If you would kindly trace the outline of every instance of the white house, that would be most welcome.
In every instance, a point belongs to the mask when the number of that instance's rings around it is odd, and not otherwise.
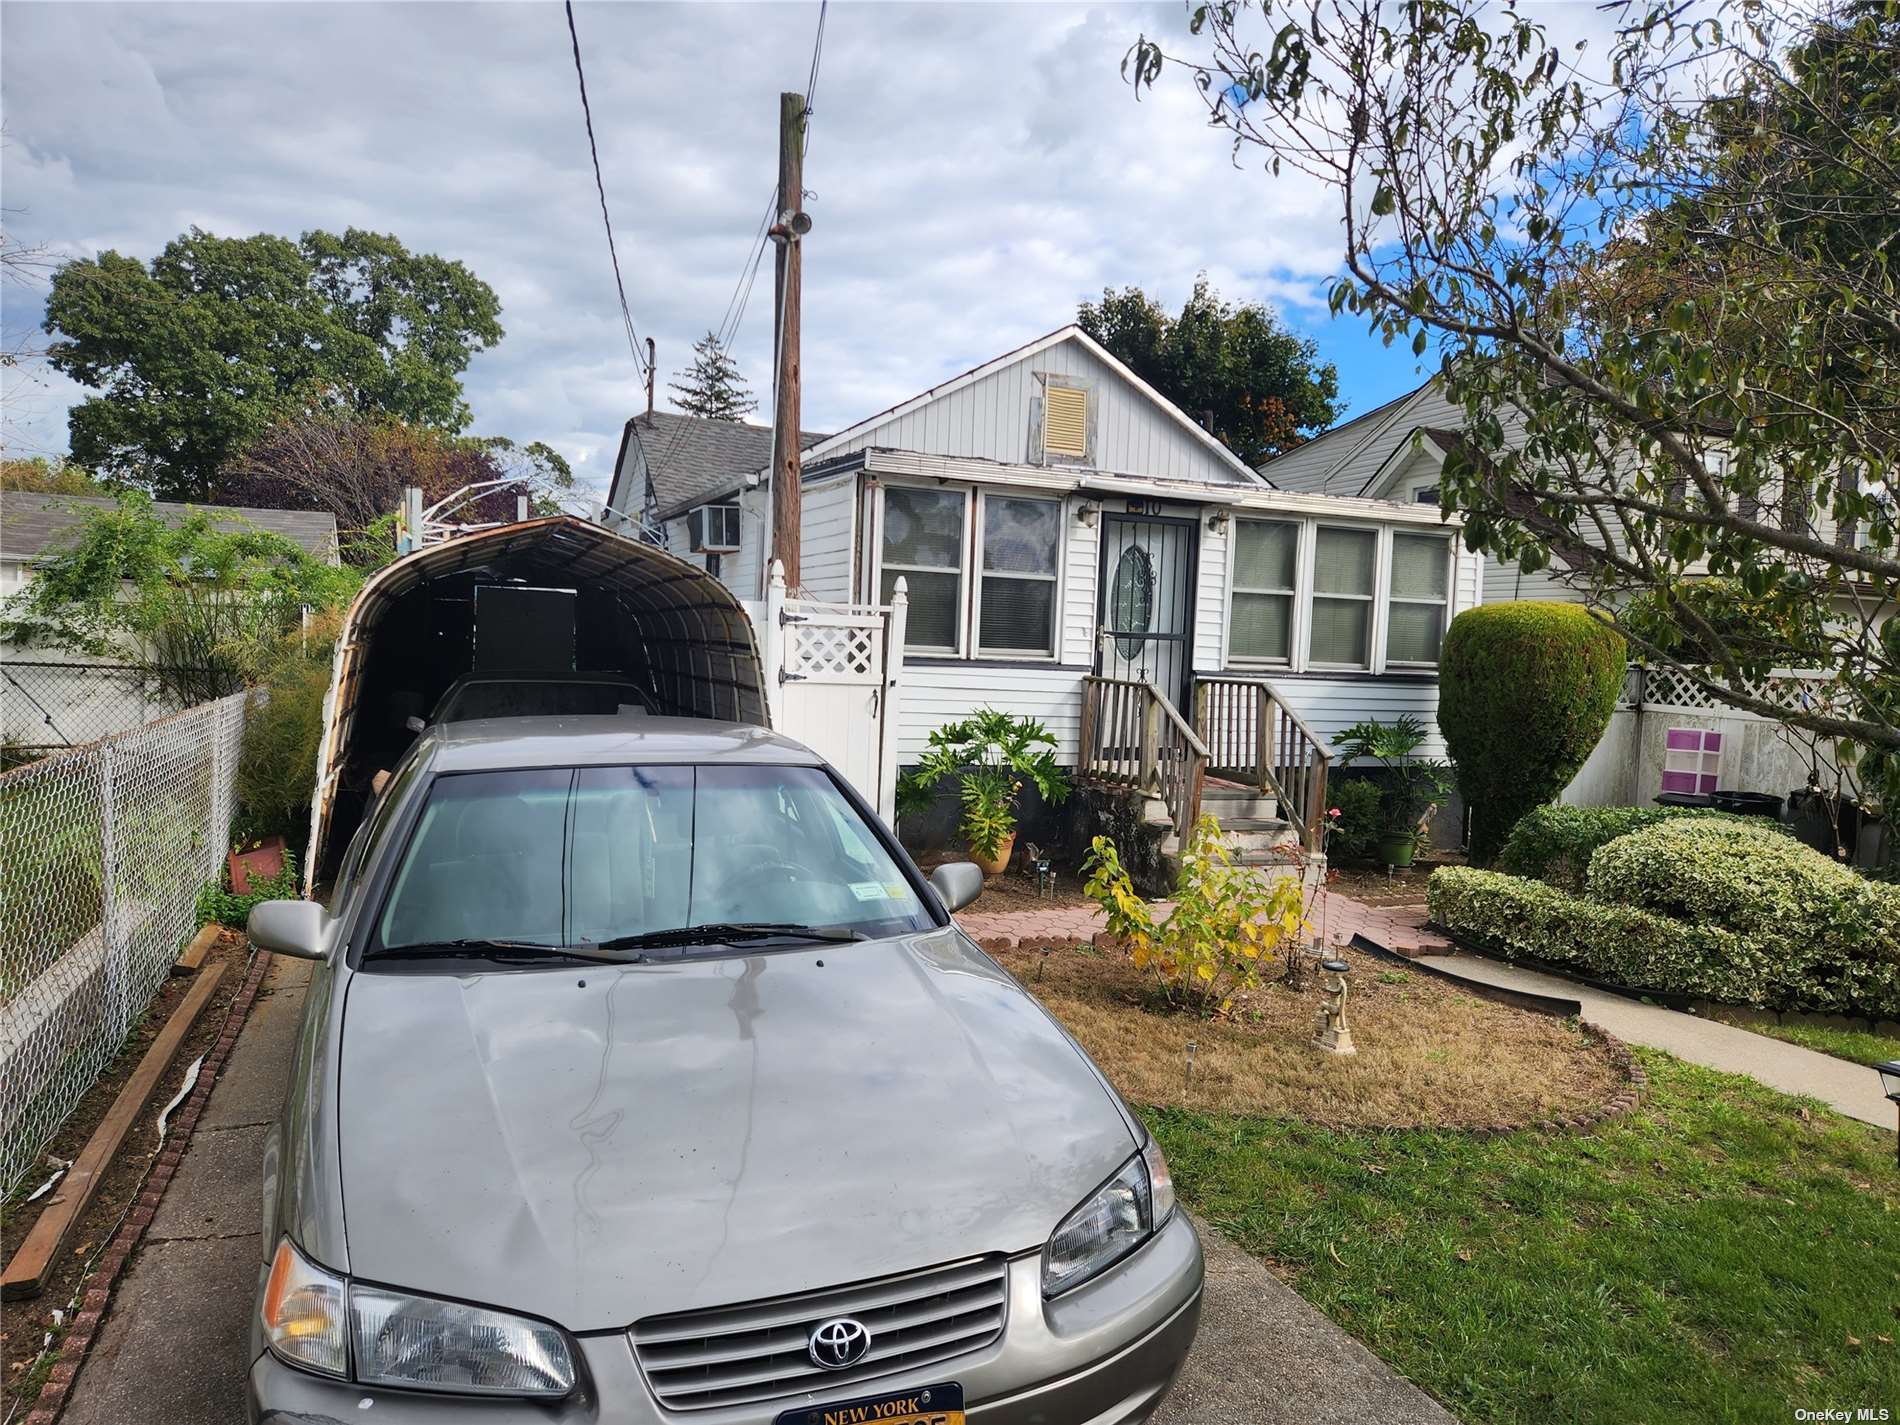
[[[1080,329],[1069,325],[810,444],[803,455],[801,592],[818,601],[883,604],[904,580],[908,612],[897,760],[914,763],[933,728],[985,704],[1038,717],[1052,730],[1065,763],[1095,767],[1130,750],[1145,712],[1117,704],[1116,685],[1152,685],[1163,742],[1180,726],[1194,727],[1217,774],[1290,766],[1296,743],[1326,747],[1336,731],[1364,717],[1435,716],[1438,643],[1451,616],[1479,599],[1478,561],[1459,547],[1452,523],[1432,504],[1277,489]],[[668,547],[715,570],[743,597],[756,597],[764,535],[765,429],[741,427],[721,437],[755,445],[757,465],[704,483],[708,493],[696,506],[639,486],[643,457],[623,452],[609,504],[614,511],[654,507],[665,518]]]

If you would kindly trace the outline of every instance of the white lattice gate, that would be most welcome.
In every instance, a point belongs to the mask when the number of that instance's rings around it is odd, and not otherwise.
[[[760,639],[774,728],[812,748],[839,770],[889,825],[895,819],[897,715],[907,598],[903,581],[898,581],[890,606],[841,605],[787,598],[781,568],[774,564],[764,607]]]

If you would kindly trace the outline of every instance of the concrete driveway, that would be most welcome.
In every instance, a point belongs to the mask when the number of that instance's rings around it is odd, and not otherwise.
[[[278,959],[268,977],[137,1255],[119,1281],[108,1316],[77,1379],[62,1420],[68,1425],[124,1425],[128,1422],[162,1422],[166,1425],[242,1425],[249,1315],[262,1255],[259,1175],[263,1140],[283,1098],[309,966]],[[1454,1418],[1238,1249],[1203,1228],[1208,1258],[1207,1295],[1198,1343],[1156,1425],[1456,1425]]]

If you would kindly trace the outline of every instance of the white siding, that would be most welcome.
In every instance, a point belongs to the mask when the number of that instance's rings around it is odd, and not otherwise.
[[[823,443],[823,458],[872,447],[1011,462],[1040,462],[1039,452],[1031,449],[1032,412],[1039,406],[1042,388],[1037,372],[1093,382],[1090,394],[1096,445],[1092,468],[1141,476],[1223,483],[1253,483],[1181,424],[1175,414],[1117,373],[1073,337],[1009,363],[912,410],[868,425],[837,444]]]
[[[717,556],[719,562],[718,579],[740,599],[758,599],[762,593],[760,581],[760,555],[765,543],[768,513],[763,488],[742,493],[739,497],[741,538],[739,552]],[[686,516],[682,515],[663,522],[666,550],[699,568],[709,568],[712,556],[692,551]]]
[[[903,766],[915,765],[924,753],[930,732],[939,726],[968,716],[977,707],[986,706],[1043,720],[1057,743],[1057,758],[1063,765],[1073,767],[1078,756],[1083,670],[1057,666],[920,664],[907,659],[903,674],[898,732],[898,763]]]
[[[1082,524],[1075,514],[1081,501],[1072,498],[1065,502],[1064,513],[1067,544],[1065,560],[1063,598],[1058,637],[1058,646],[1062,662],[1092,667],[1095,654],[1095,634],[1098,626],[1097,597],[1100,549],[1100,521],[1092,526]]]
[[[1285,674],[1268,677],[1285,701],[1303,718],[1321,742],[1331,750],[1332,738],[1345,727],[1369,717],[1387,723],[1409,712],[1427,723],[1428,735],[1419,755],[1443,758],[1447,753],[1437,727],[1438,686],[1436,678],[1407,678],[1385,675],[1338,678]]]
[[[858,480],[854,473],[803,486],[801,497],[801,579],[805,593],[815,600],[842,603],[851,601],[853,561],[855,496]]]
[[[1228,606],[1230,522],[1225,529],[1217,530],[1202,522],[1200,537],[1192,665],[1196,672],[1219,671],[1224,663]]]

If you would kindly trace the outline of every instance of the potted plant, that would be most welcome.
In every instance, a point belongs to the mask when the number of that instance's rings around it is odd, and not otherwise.
[[[1069,777],[1054,760],[1055,742],[1040,721],[984,707],[967,718],[933,730],[922,762],[899,781],[899,811],[909,814],[929,806],[932,791],[945,777],[960,776],[961,832],[974,861],[988,877],[1000,874],[1007,865],[1015,844],[1018,798],[1025,781],[1033,782],[1046,802],[1061,803],[1070,791]]]
[[[1411,866],[1425,817],[1448,792],[1453,782],[1445,762],[1415,755],[1427,736],[1423,722],[1409,713],[1388,724],[1367,718],[1342,730],[1332,740],[1350,762],[1369,757],[1378,761],[1385,771],[1377,845],[1377,858],[1389,867]]]

